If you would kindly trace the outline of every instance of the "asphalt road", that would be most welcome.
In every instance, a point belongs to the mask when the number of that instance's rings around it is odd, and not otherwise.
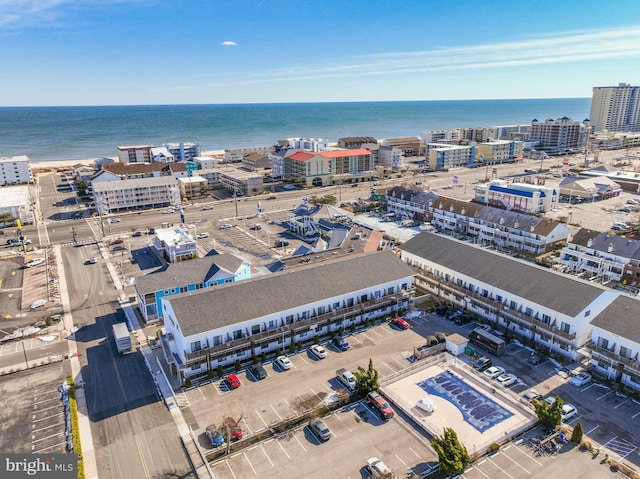
[[[124,321],[124,315],[121,310],[114,312],[118,296],[103,264],[83,265],[87,257],[97,255],[97,247],[93,245],[63,247],[64,262],[74,322],[79,329],[75,334],[80,358],[98,470],[101,478],[143,478],[188,477],[191,469],[183,452],[173,419],[162,402],[158,399],[152,379],[138,351],[122,357],[116,351],[110,326],[115,322]]]

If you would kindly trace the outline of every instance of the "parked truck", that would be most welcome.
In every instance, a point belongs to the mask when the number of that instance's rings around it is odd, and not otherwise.
[[[124,322],[113,324],[113,332],[115,340],[117,351],[122,354],[131,351],[132,345],[130,334],[126,323]]]
[[[336,371],[336,375],[338,379],[350,392],[354,392],[356,387],[356,377],[352,372],[342,368]]]

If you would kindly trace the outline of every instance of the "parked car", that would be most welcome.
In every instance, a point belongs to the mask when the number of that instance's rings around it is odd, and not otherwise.
[[[140,231],[136,231],[133,233],[133,237],[140,237],[142,236],[142,232]]]
[[[241,427],[240,427],[235,419],[231,417],[226,417],[224,420],[224,427],[228,429],[229,433],[230,440],[236,441],[242,439],[243,435],[243,431]]]
[[[569,382],[572,385],[577,387],[581,387],[585,385],[590,383],[592,380],[592,375],[586,372],[582,372],[572,377]]]
[[[212,210],[214,207],[211,205],[206,205],[202,207],[202,210]]]
[[[325,348],[320,345],[313,345],[310,347],[310,351],[317,359],[322,359],[326,358],[327,354]]]
[[[289,241],[285,240],[276,240],[275,242],[275,246],[278,247],[285,247],[289,245]]]
[[[533,352],[531,354],[528,359],[528,363],[534,365],[538,365],[545,361],[545,357],[542,354]]]
[[[256,223],[257,224],[253,224],[250,228],[252,230],[260,230],[262,229],[261,225]]]
[[[309,421],[309,428],[320,440],[325,441],[330,439],[332,435],[331,430],[327,426],[322,419],[314,418]]]
[[[264,367],[260,364],[254,364],[248,367],[249,371],[259,380],[261,380],[267,377],[267,373]]]
[[[120,218],[111,218],[110,217],[109,222],[113,224],[113,223],[117,223],[121,222]]]
[[[281,355],[283,356],[278,356],[275,361],[278,365],[281,370],[287,370],[291,369],[292,365],[291,361],[285,356]]]
[[[378,411],[383,419],[391,419],[394,415],[394,411],[387,401],[376,391],[372,391],[367,394],[366,399],[369,405]]]
[[[40,265],[44,263],[45,263],[46,260],[43,258],[33,258],[24,265],[28,268]]]
[[[224,376],[224,381],[227,386],[231,389],[237,389],[241,384],[240,380],[236,374],[229,374]]]
[[[113,245],[116,245],[124,243],[124,240],[120,238],[117,239],[112,242]]]
[[[196,237],[198,239],[202,239],[207,238],[209,237],[209,233],[205,232],[201,233],[198,233]]]
[[[433,400],[428,396],[424,396],[419,400],[417,401],[416,406],[423,411],[429,413],[435,412],[436,410],[436,406]]]
[[[484,356],[481,357],[476,359],[473,363],[473,368],[479,370],[479,371],[483,371],[489,367],[492,366],[492,359],[488,357]]]
[[[34,310],[39,308],[47,304],[47,300],[43,299],[39,299],[30,304],[30,309]]]
[[[505,373],[505,369],[500,366],[491,366],[483,371],[483,373],[486,377],[490,379],[494,379],[501,375]]]
[[[175,210],[173,209],[168,209],[164,211],[163,214],[170,214],[175,213]]]
[[[562,410],[561,417],[563,422],[567,421],[573,417],[577,415],[578,412],[576,407],[572,404],[571,403],[567,403],[563,405]]]
[[[375,457],[372,457],[367,460],[367,470],[373,479],[384,479],[392,477],[392,472],[390,468],[382,461]]]
[[[336,336],[332,338],[331,342],[338,350],[343,351],[347,351],[350,347],[350,346],[347,341],[343,338],[338,336]]]
[[[210,441],[213,447],[219,447],[225,444],[224,434],[214,425],[210,425],[206,427],[205,433]]]
[[[97,262],[97,258],[92,256],[93,257],[89,257],[86,262],[88,264],[96,264]]]
[[[515,374],[509,373],[504,373],[499,376],[495,379],[498,385],[499,385],[506,388],[516,383],[517,381],[517,377]]]
[[[400,329],[405,330],[410,328],[410,325],[404,318],[400,317],[395,317],[391,319],[390,324]]]
[[[224,223],[226,224],[221,224],[219,227],[219,229],[228,229],[233,227],[231,226],[233,225],[229,224]]]
[[[523,395],[523,399],[530,403],[534,400],[540,399],[542,396],[537,390],[533,389],[532,389],[527,392],[527,393]]]

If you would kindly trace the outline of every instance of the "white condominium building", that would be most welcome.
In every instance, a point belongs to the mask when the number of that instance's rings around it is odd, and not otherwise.
[[[595,131],[605,130],[627,132],[635,132],[640,131],[640,86],[632,86],[621,82],[617,87],[613,86],[607,87],[594,87],[593,90],[590,114],[590,121]]]
[[[172,176],[164,176],[160,177],[153,177],[129,179],[118,181],[93,182],[94,199],[98,214],[103,215],[115,212],[141,208],[154,208],[180,205],[180,189],[177,179]]]
[[[21,156],[16,156],[0,158],[0,186],[5,186],[7,185],[31,183],[33,179],[29,165],[29,158],[25,155],[19,155]]]

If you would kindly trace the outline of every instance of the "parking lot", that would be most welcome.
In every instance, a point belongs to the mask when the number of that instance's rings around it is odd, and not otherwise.
[[[5,453],[32,453],[37,454],[66,453],[66,445],[64,408],[58,388],[65,379],[63,363],[56,363],[48,366],[14,374],[0,379],[0,396],[4,398],[3,405],[0,411],[0,443]]]

